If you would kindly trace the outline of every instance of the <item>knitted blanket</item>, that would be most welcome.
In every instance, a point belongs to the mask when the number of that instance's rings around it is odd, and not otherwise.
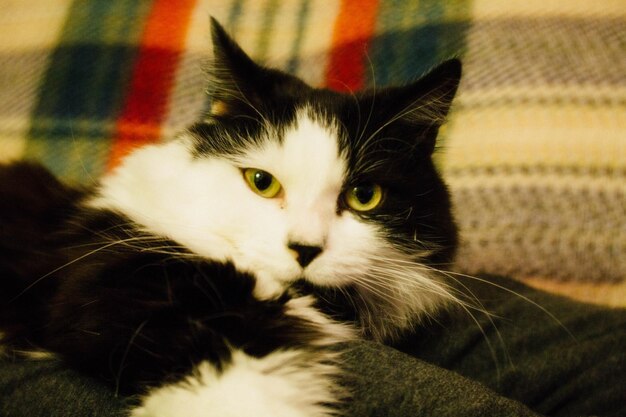
[[[580,295],[588,295],[588,288],[605,288],[605,293],[592,293],[597,301],[626,305],[626,43],[626,6],[622,0],[588,1],[579,0],[507,2],[496,0],[254,0],[0,0],[0,162],[25,157],[41,161],[64,179],[86,184],[114,165],[132,147],[173,135],[202,114],[207,104],[202,66],[210,56],[209,15],[221,20],[251,56],[298,75],[311,84],[346,91],[410,81],[447,56],[461,56],[465,63],[465,73],[455,108],[443,136],[443,148],[437,159],[451,188],[463,239],[458,259],[458,270],[472,275],[481,271],[534,279],[559,290],[574,282]]]

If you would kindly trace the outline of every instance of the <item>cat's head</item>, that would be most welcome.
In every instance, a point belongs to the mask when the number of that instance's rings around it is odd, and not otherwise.
[[[214,62],[211,71],[210,110],[206,117],[174,140],[141,148],[126,158],[118,169],[103,179],[99,194],[90,204],[120,211],[151,233],[166,236],[207,259],[233,263],[237,269],[251,273],[257,280],[255,294],[262,299],[276,296],[300,280],[324,291],[338,291],[354,306],[365,332],[376,338],[384,338],[436,309],[452,295],[432,268],[450,263],[456,246],[456,229],[452,218],[448,193],[431,160],[439,127],[443,124],[459,82],[461,67],[458,60],[447,61],[410,85],[351,94],[341,94],[311,87],[295,77],[254,63],[217,23],[213,22]]]

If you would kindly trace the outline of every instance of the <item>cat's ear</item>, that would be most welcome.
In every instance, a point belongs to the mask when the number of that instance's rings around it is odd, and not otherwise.
[[[462,69],[461,61],[457,59],[451,59],[439,65],[416,81],[408,85],[390,90],[387,95],[382,98],[390,125],[398,124],[400,128],[406,131],[411,137],[417,141],[416,145],[420,152],[431,154],[435,147],[439,127],[445,122],[460,81]]]
[[[211,18],[211,31],[213,47],[213,58],[209,71],[210,78],[209,91],[211,102],[209,113],[211,117],[220,117],[235,114],[243,114],[242,108],[253,107],[259,101],[254,92],[250,90],[250,80],[258,70],[257,66],[228,34],[215,18]]]
[[[276,70],[266,68],[254,62],[228,34],[215,18],[211,18],[213,50],[214,55],[212,64],[209,69],[210,80],[209,91],[211,102],[209,117],[237,117],[241,116],[264,119],[266,110],[271,109],[275,105],[274,101],[287,94],[295,88],[306,87],[304,83],[295,78]]]

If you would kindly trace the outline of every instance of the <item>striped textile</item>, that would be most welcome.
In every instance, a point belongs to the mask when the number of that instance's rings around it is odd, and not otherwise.
[[[87,183],[115,165],[132,147],[173,135],[200,115],[207,106],[202,67],[210,55],[209,15],[221,21],[253,57],[298,75],[311,84],[344,91],[407,82],[448,56],[463,56],[466,71],[453,114],[443,133],[444,149],[438,161],[451,187],[463,238],[458,267],[466,273],[489,272],[527,277],[621,286],[626,280],[626,35],[626,4],[621,0],[588,1],[578,0],[531,0],[520,2],[485,0],[105,0],[0,0],[0,162],[25,157],[39,160],[70,182]]]

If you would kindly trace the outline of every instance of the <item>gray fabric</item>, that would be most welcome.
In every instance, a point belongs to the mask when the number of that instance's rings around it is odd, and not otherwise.
[[[0,417],[116,417],[124,415],[124,399],[116,398],[112,390],[95,380],[68,369],[61,363],[54,361],[13,362],[5,361],[0,364]]]
[[[476,416],[581,416],[585,415],[626,416],[626,310],[602,308],[574,302],[530,289],[514,282],[495,277],[489,277],[496,286],[475,281],[466,282],[466,291],[472,291],[494,315],[490,317],[475,312],[476,319],[482,329],[466,314],[454,314],[422,327],[392,348],[369,342],[355,342],[344,346],[345,383],[352,395],[342,406],[347,417],[411,417],[428,416],[453,417]],[[67,369],[60,363],[52,361],[34,362],[13,362],[6,360],[0,364],[0,417],[77,416],[119,417],[123,415],[125,400],[115,396],[111,389],[90,378]],[[518,295],[502,290],[497,286],[506,286]],[[547,314],[544,309],[549,310],[559,321]]]
[[[345,363],[350,376],[352,398],[343,404],[346,415],[355,417],[376,416],[398,417],[409,416],[454,416],[458,417],[484,415],[537,416],[522,405],[499,396],[480,384],[466,379],[457,374],[409,357],[397,351],[368,342],[359,342],[349,346],[349,351],[345,356]],[[1,415],[5,417],[53,417],[60,416],[111,417],[124,415],[124,399],[115,397],[108,388],[89,378],[66,369],[59,362],[39,362],[3,364],[0,374]]]
[[[499,396],[481,384],[463,377],[458,374],[407,356],[395,350],[368,342],[359,342],[350,346],[350,351],[345,355],[347,367],[351,375],[352,399],[346,405],[347,415],[355,417],[377,416],[396,417],[427,417],[438,416],[442,417],[509,416],[539,416],[523,405],[515,401]]]
[[[558,417],[596,415],[626,417],[626,309],[610,309],[582,303],[535,290],[514,281],[492,276],[464,281],[463,291],[477,297],[488,311],[492,312],[491,316],[473,311],[476,321],[463,312],[439,318],[439,322],[421,328],[397,345],[398,349],[435,365],[452,370],[484,384],[499,394],[521,402],[540,413]]]
[[[444,417],[497,416],[537,416],[521,404],[497,395],[482,385],[464,378],[457,374],[412,358],[393,349],[368,342],[357,342],[347,346],[349,351],[344,355],[345,365],[348,375],[347,382],[353,396],[342,405],[345,416],[358,417],[375,416],[400,417],[439,416]],[[0,369],[0,415],[4,417],[63,417],[67,416],[102,417],[124,417],[125,400],[116,396],[109,388],[88,377],[67,369],[60,362],[44,361],[25,363],[3,363]]]

